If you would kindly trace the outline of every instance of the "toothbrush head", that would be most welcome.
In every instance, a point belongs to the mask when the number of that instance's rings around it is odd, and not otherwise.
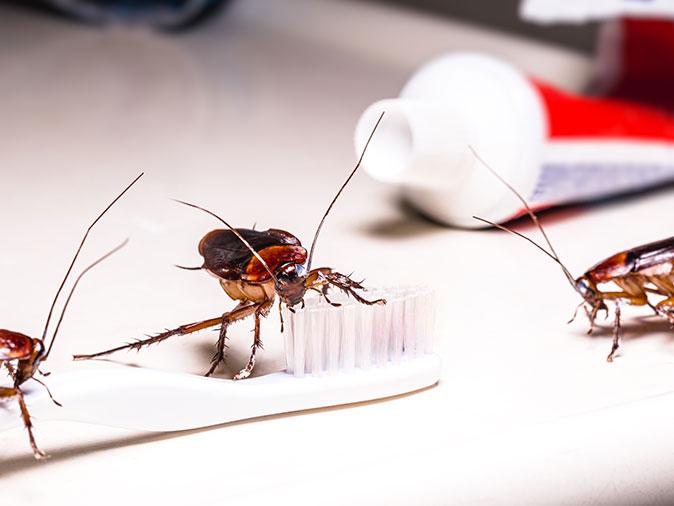
[[[386,299],[386,304],[362,304],[344,294],[333,296],[329,302],[321,297],[307,298],[305,310],[289,311],[285,310],[283,316],[288,323],[285,338],[285,348],[287,371],[297,376],[330,374],[356,369],[366,369],[407,360],[432,353],[434,329],[434,294],[430,289],[416,286],[403,287],[399,286],[368,291],[369,298]]]

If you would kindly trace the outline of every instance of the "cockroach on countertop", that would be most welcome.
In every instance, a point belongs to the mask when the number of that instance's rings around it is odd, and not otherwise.
[[[96,218],[87,229],[57,291],[50,308],[41,338],[32,338],[21,333],[0,328],[0,369],[4,366],[12,379],[13,387],[0,387],[0,402],[16,397],[18,401],[24,425],[28,432],[30,444],[35,458],[40,459],[48,458],[46,454],[38,448],[33,433],[31,419],[21,386],[28,380],[32,379],[45,387],[51,399],[56,405],[61,406],[52,396],[48,388],[42,381],[35,377],[36,373],[46,376],[50,373],[42,373],[39,369],[40,364],[46,361],[52,349],[68,305],[79,282],[88,271],[124,246],[126,241],[109,252],[84,269],[75,280],[65,301],[60,315],[55,327],[48,347],[45,346],[47,339],[47,333],[56,303],[90,232],[103,215],[143,176],[142,172],[138,177],[131,182]]]
[[[336,287],[363,304],[382,304],[387,301],[380,299],[371,301],[362,297],[357,291],[365,290],[362,284],[327,267],[312,269],[312,261],[317,239],[323,224],[334,204],[360,166],[368,146],[383,117],[383,112],[374,127],[356,165],[329,205],[318,226],[308,255],[298,238],[286,231],[278,229],[259,231],[233,227],[214,213],[198,206],[184,202],[178,202],[205,212],[222,222],[228,229],[217,229],[208,233],[201,239],[198,249],[204,260],[203,266],[185,268],[191,270],[205,270],[217,279],[228,296],[239,303],[236,307],[221,316],[189,324],[137,341],[93,354],[73,356],[75,360],[91,359],[126,349],[138,350],[144,346],[160,342],[177,335],[183,335],[220,325],[219,337],[211,365],[205,376],[210,376],[226,358],[227,329],[232,323],[251,316],[255,317],[254,339],[249,360],[245,367],[235,375],[233,379],[243,379],[249,376],[254,368],[257,349],[261,347],[260,320],[268,315],[277,294],[279,299],[279,312],[283,303],[293,312],[293,307],[299,304],[304,305],[304,295],[310,290],[318,292],[328,303],[339,306],[328,298],[328,288]],[[283,331],[283,321],[281,316],[281,331]]]
[[[559,265],[570,284],[583,298],[569,323],[575,319],[578,309],[583,306],[590,323],[588,334],[592,333],[598,313],[603,310],[608,317],[609,311],[607,303],[612,302],[614,306],[614,318],[612,346],[606,360],[611,363],[620,345],[621,315],[620,303],[638,306],[647,306],[674,325],[674,237],[653,242],[614,254],[593,266],[582,275],[575,278],[560,260],[546,233],[535,214],[524,198],[471,148],[477,159],[496,177],[513,192],[523,205],[527,213],[543,235],[550,252],[530,238],[509,228],[478,217],[474,218],[527,240],[542,251]],[[612,282],[619,290],[605,290],[599,287]],[[656,304],[652,303],[648,296],[662,297]]]

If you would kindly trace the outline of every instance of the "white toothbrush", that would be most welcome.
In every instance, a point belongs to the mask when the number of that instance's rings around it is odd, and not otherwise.
[[[34,420],[67,420],[149,431],[172,431],[192,429],[263,416],[359,402],[392,396],[425,388],[439,382],[440,360],[432,351],[434,320],[433,293],[421,288],[396,288],[367,294],[388,299],[387,305],[366,306],[344,297],[333,299],[343,305],[334,307],[317,298],[307,300],[306,308],[292,313],[286,309],[284,315],[286,326],[285,337],[286,371],[237,381],[126,367],[115,370],[86,370],[51,374],[48,386],[63,407],[55,406],[44,387],[31,381],[24,386],[25,397]],[[0,431],[22,425],[18,407],[11,400],[0,405]]]

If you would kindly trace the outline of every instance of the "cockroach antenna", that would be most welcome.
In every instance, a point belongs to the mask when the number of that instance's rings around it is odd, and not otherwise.
[[[502,230],[522,238],[528,241],[542,251],[559,265],[567,279],[575,290],[580,293],[573,276],[560,259],[548,236],[538,218],[524,197],[509,183],[488,164],[478,154],[472,146],[468,147],[477,160],[511,191],[520,201],[524,207],[528,215],[536,227],[538,228],[551,251],[548,251],[532,239],[514,230],[479,217],[473,216],[476,219]]]
[[[108,258],[121,249],[130,241],[127,239],[120,244],[99,258],[84,269],[75,280],[65,301],[62,311],[58,320],[48,348],[42,360],[44,360],[48,357],[53,346],[65,314],[72,297],[80,281],[86,273],[90,271],[94,267]]]
[[[236,236],[251,252],[263,266],[268,273],[269,273],[275,284],[279,284],[276,277],[269,267],[267,263],[261,256],[239,232],[223,219],[219,216],[211,211],[200,206],[176,199],[172,199],[176,202],[202,211],[210,215],[218,220],[228,227],[229,230],[233,232]],[[202,268],[185,267],[177,266],[177,267],[189,270],[198,270]]]
[[[86,231],[67,270],[65,275],[60,285],[52,302],[47,318],[42,335],[42,341],[44,342],[46,337],[51,318],[58,299],[71,272],[77,259],[90,232],[97,223],[118,200],[145,174],[141,173],[101,212],[89,226]]]
[[[385,114],[386,111],[382,112],[370,134],[356,165],[331,202],[323,216],[316,230],[310,249],[307,265],[307,271],[311,271],[311,267],[315,248],[318,236],[325,221],[332,208],[344,189],[353,177],[361,165],[363,159],[369,145],[381,121]]]

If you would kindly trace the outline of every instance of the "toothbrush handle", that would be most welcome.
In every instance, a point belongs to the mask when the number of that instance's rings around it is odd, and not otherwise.
[[[440,359],[434,355],[427,355],[384,366],[363,370],[358,369],[333,375],[296,377],[284,371],[242,381],[226,380],[143,369],[89,370],[55,374],[50,377],[49,387],[58,401],[64,404],[62,408],[54,405],[43,387],[32,382],[24,388],[29,409],[34,420],[70,420],[147,431],[177,431],[209,426],[256,417],[383,398],[424,388],[438,382],[440,370]],[[10,401],[0,411],[0,431],[22,424],[17,407]]]

